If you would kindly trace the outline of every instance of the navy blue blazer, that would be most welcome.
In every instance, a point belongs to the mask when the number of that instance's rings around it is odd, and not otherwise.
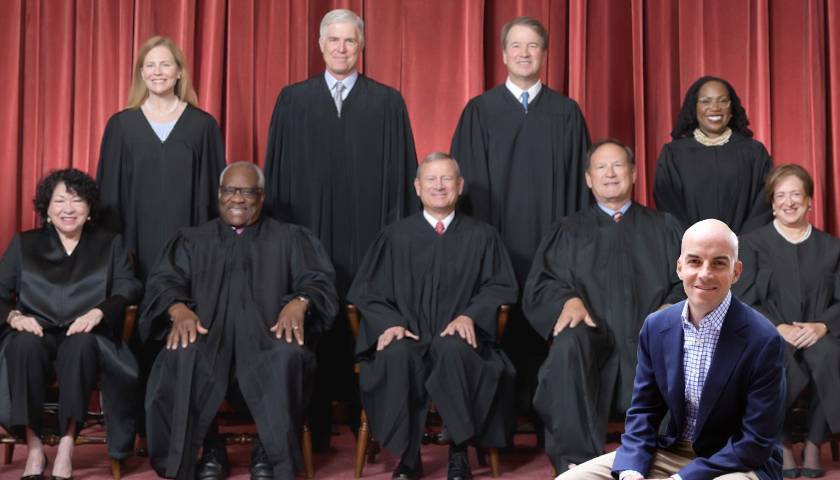
[[[781,479],[782,456],[777,439],[782,427],[785,392],[784,361],[784,342],[772,323],[760,314],[733,297],[722,325],[719,339],[702,392],[693,443],[696,459],[678,472],[683,480],[708,480],[724,474],[739,471],[754,471],[761,480]],[[684,301],[647,317],[641,330],[632,403],[627,413],[625,429],[613,466],[615,479],[622,470],[635,470],[647,476],[657,449],[670,447],[679,439],[685,419],[682,310]],[[667,413],[668,419],[664,433],[660,434],[660,426]]]

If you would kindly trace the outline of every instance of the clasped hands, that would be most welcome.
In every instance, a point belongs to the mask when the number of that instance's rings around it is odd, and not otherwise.
[[[477,349],[477,343],[473,319],[465,315],[460,315],[450,322],[440,335],[442,337],[456,334],[472,347]],[[419,340],[419,336],[402,326],[395,326],[387,329],[379,336],[376,350],[380,351],[387,347],[393,340],[400,340],[404,338],[410,338],[414,340]]]
[[[74,320],[68,328],[66,335],[68,336],[79,333],[89,333],[100,323],[104,316],[103,311],[98,308],[94,308]],[[43,337],[43,328],[34,317],[21,314],[17,314],[8,319],[8,323],[10,327],[18,331],[31,333],[39,337]]]
[[[201,323],[197,315],[183,303],[176,303],[171,306],[168,312],[172,320],[172,326],[166,341],[166,349],[185,348],[196,341],[199,335],[205,335],[209,332]],[[304,321],[308,305],[306,301],[295,298],[286,304],[278,315],[276,323],[269,330],[274,333],[277,339],[284,338],[287,343],[295,341],[300,345],[304,345]]]

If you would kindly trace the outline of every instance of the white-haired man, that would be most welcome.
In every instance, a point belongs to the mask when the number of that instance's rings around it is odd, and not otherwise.
[[[383,227],[417,209],[412,187],[416,166],[414,141],[404,100],[398,91],[360,74],[357,70],[357,63],[365,42],[363,20],[351,10],[337,9],[327,13],[321,22],[319,45],[326,67],[325,72],[302,82],[287,86],[279,93],[269,129],[266,162],[266,208],[271,216],[308,227],[323,243],[336,269],[336,287],[342,301],[363,255]],[[318,354],[319,374],[310,420],[315,448],[319,451],[327,446],[329,439],[329,401],[352,392],[352,341],[346,321],[339,319],[334,332],[324,338]]]

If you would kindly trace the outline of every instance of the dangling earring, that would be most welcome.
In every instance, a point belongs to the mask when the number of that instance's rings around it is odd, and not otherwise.
[[[52,219],[48,217],[46,220],[46,221],[48,224],[52,223],[51,220]]]
[[[87,216],[86,220],[89,221],[91,220],[91,216]]]

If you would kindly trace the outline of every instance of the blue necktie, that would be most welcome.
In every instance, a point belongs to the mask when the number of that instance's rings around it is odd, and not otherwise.
[[[526,113],[528,112],[528,107],[529,93],[528,91],[524,91],[521,96],[521,102]]]

